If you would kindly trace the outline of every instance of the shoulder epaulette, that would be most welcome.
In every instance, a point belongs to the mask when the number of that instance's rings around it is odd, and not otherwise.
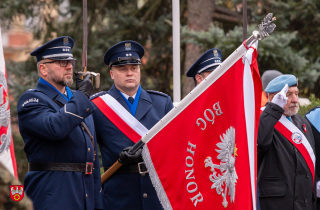
[[[25,92],[35,92],[35,89],[29,89]]]
[[[156,94],[163,96],[168,97],[168,95],[164,93],[158,91],[150,90],[145,90],[149,93]]]
[[[92,100],[98,97],[107,93],[107,91],[102,91],[97,93],[96,93],[91,96],[90,99],[91,100]]]

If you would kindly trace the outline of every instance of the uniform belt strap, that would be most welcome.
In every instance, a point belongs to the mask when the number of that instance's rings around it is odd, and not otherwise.
[[[142,163],[138,163],[134,165],[123,165],[121,168],[117,170],[116,174],[124,174],[137,173],[144,174],[148,173],[147,169],[144,162],[140,162]],[[104,171],[106,171],[110,168],[108,167],[104,167]]]
[[[28,163],[28,170],[31,171],[64,171],[81,172],[87,174],[92,174],[93,168],[93,163],[89,162],[85,163],[57,163],[53,162],[51,163]]]

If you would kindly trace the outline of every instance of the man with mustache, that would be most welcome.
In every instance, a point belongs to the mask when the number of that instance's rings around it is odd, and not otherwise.
[[[70,37],[64,36],[50,41],[34,50],[31,55],[36,56],[39,81],[36,88],[27,91],[20,97],[17,105],[19,128],[25,144],[24,150],[27,156],[29,170],[25,177],[24,184],[26,192],[33,201],[35,210],[51,209],[55,210],[74,209],[85,210],[102,209],[101,196],[101,180],[97,152],[95,132],[92,115],[94,108],[89,100],[93,87],[89,76],[81,80],[78,74],[76,80],[77,91],[70,90],[68,86],[73,83],[73,71],[75,60],[71,52],[74,42]]]
[[[314,184],[315,158],[315,143],[311,128],[308,122],[297,113],[299,109],[298,98],[299,91],[297,85],[297,78],[293,75],[281,75],[272,80],[264,91],[268,94],[268,102],[262,110],[258,132],[257,146],[258,154],[258,182],[260,190],[260,204],[262,210],[290,210],[294,209],[301,210],[310,210],[315,208],[315,195],[313,190]]]
[[[103,210],[140,210],[147,209],[158,210],[163,209],[152,184],[141,155],[141,149],[134,154],[127,153],[134,143],[132,136],[125,131],[132,131],[127,127],[123,127],[122,121],[131,122],[130,127],[143,127],[150,129],[173,108],[170,96],[160,92],[142,89],[140,85],[141,70],[140,72],[141,59],[144,55],[144,49],[139,43],[130,40],[120,42],[108,49],[104,56],[104,63],[110,67],[110,75],[115,84],[110,89],[96,94],[91,97],[92,102],[96,108],[93,114],[97,137],[101,152],[103,166],[105,170],[112,166],[118,159],[124,165],[103,184]],[[110,100],[114,106],[105,106]],[[109,112],[111,108],[114,112]],[[124,118],[119,118],[120,114]],[[119,113],[116,111],[120,109]]]

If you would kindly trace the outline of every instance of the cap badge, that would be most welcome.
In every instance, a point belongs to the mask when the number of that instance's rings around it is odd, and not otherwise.
[[[125,50],[131,50],[131,44],[132,43],[129,42],[125,43]]]
[[[218,56],[218,52],[215,48],[213,51],[214,56],[217,57]]]
[[[63,40],[63,45],[68,45],[68,37],[64,37]]]

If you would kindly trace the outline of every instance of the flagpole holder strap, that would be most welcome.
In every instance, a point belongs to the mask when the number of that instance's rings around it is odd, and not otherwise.
[[[117,174],[123,174],[138,173],[142,175],[143,176],[148,173],[147,169],[144,162],[140,162],[134,165],[124,165],[114,173]],[[106,171],[110,168],[108,167],[104,167],[104,171]]]
[[[81,172],[85,174],[85,175],[89,175],[93,173],[94,169],[93,167],[93,163],[89,162],[85,162],[87,163],[28,163],[28,170],[31,171],[64,171]]]

